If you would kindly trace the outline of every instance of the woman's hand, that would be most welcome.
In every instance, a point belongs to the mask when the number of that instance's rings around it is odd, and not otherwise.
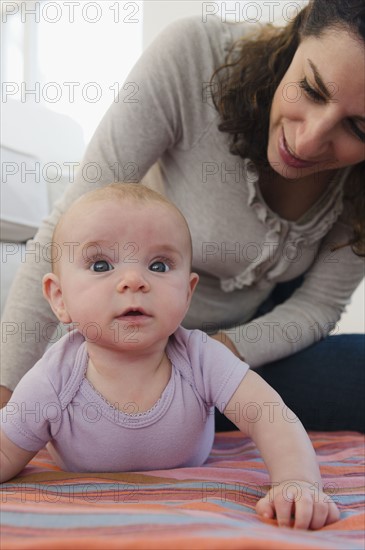
[[[7,388],[4,386],[0,386],[0,408],[3,408],[7,403],[10,399],[12,395],[12,391]]]
[[[311,484],[304,481],[290,480],[281,483],[272,487],[265,497],[259,500],[256,506],[257,514],[267,519],[272,519],[276,517],[279,527],[292,527],[302,529],[320,529],[320,528],[337,521],[340,517],[340,513],[335,503],[315,484]]]
[[[222,343],[229,349],[238,357],[242,360],[244,361],[244,359],[239,353],[236,347],[230,338],[223,332],[220,331],[210,337],[221,342]]]

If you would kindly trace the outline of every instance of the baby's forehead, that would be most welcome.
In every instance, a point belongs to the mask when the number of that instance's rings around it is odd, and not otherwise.
[[[95,220],[95,223],[105,219],[105,226],[111,229],[123,219],[122,213],[132,214],[137,217],[140,216],[143,221],[147,212],[156,211],[163,212],[165,216],[170,217],[174,223],[180,221],[180,227],[182,222],[185,227],[187,234],[190,235],[186,220],[177,208],[170,202],[153,198],[146,199],[142,199],[126,196],[110,196],[110,193],[106,196],[95,194],[88,194],[81,197],[71,205],[61,218],[54,233],[54,240],[58,242],[64,238],[64,235],[70,232],[74,233],[82,230],[83,222]],[[157,215],[155,219],[152,216],[152,222],[158,224],[160,219]]]

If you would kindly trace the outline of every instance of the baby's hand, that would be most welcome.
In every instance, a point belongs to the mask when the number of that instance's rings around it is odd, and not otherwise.
[[[286,481],[272,487],[265,497],[259,500],[256,506],[256,510],[259,515],[269,519],[276,517],[279,527],[292,527],[302,529],[318,529],[324,526],[332,523],[338,520],[340,516],[339,510],[331,498],[316,486],[307,482],[294,480],[292,481]]]

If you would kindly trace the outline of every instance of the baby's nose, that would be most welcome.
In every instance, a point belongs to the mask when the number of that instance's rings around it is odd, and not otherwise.
[[[124,272],[122,277],[120,279],[117,284],[117,292],[124,292],[127,290],[134,292],[141,291],[145,292],[149,290],[149,283],[138,269],[129,269]]]

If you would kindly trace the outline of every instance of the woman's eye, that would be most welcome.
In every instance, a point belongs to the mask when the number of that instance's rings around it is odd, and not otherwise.
[[[111,270],[115,268],[110,264],[110,263],[105,260],[99,260],[97,261],[92,263],[90,267],[90,268],[92,271],[100,273],[101,272],[106,272]]]
[[[149,266],[149,270],[153,271],[154,272],[165,272],[169,271],[170,267],[168,266],[166,262],[160,261],[155,261]]]
[[[350,127],[350,129],[355,136],[363,142],[365,142],[365,132],[357,126],[357,125],[353,120],[349,120],[348,122]]]
[[[314,101],[321,103],[322,102],[323,104],[326,100],[323,96],[310,86],[307,80],[303,78],[303,80],[299,82],[299,86],[305,93],[308,97]]]

